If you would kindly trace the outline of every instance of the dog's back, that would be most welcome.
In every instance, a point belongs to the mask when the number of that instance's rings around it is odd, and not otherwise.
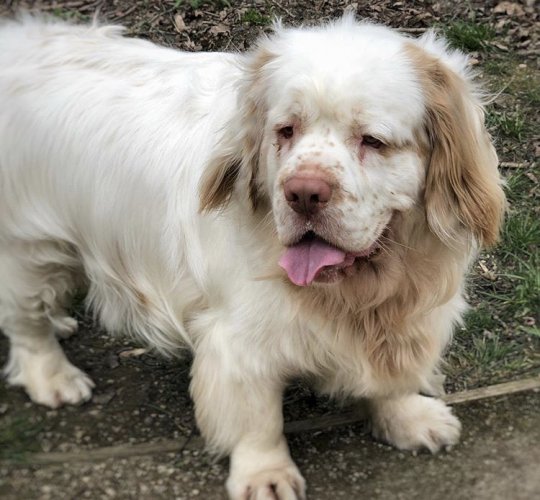
[[[190,251],[198,252],[197,235],[188,233],[199,213],[195,193],[206,158],[217,140],[234,104],[234,82],[238,79],[237,56],[222,54],[189,54],[155,46],[149,42],[124,38],[120,27],[76,26],[24,16],[19,20],[0,23],[0,326],[15,344],[43,341],[43,350],[56,360],[58,379],[42,373],[44,364],[14,348],[6,370],[11,383],[28,386],[33,400],[53,406],[90,397],[90,382],[66,360],[53,337],[43,333],[71,334],[77,323],[65,313],[70,295],[85,274],[89,279],[89,301],[108,329],[137,331],[159,349],[170,351],[189,341],[167,301],[178,280],[190,281],[186,288],[197,291],[190,270],[197,266],[184,265]],[[192,294],[176,295],[178,301],[193,301]],[[189,249],[182,243],[187,236],[192,236]]]
[[[26,16],[21,22],[5,22],[0,29],[0,180],[8,192],[1,195],[0,234],[17,233],[25,226],[25,236],[58,238],[83,245],[73,230],[82,217],[91,215],[84,225],[88,229],[117,231],[124,224],[127,211],[142,224],[164,211],[147,205],[154,200],[161,202],[176,181],[189,191],[196,187],[205,152],[209,150],[219,131],[220,114],[227,117],[228,109],[219,103],[229,103],[232,99],[219,99],[220,95],[233,92],[227,80],[234,75],[233,56],[209,54],[194,59],[192,55],[157,47],[145,41],[124,39],[118,27],[72,26],[59,22],[44,23]],[[206,146],[188,139],[204,129],[208,142]],[[103,211],[112,197],[118,210],[112,211],[122,219],[113,222],[111,210]],[[38,234],[44,230],[43,218],[47,219],[47,234]],[[206,99],[201,99],[201,87],[207,90]],[[51,200],[56,200],[60,206],[51,207]],[[130,191],[131,197],[122,197],[124,191]],[[13,175],[17,177],[17,183],[9,182]],[[197,97],[192,96],[193,89],[197,89]]]

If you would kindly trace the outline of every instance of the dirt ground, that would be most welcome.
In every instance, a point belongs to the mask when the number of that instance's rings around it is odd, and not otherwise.
[[[470,52],[480,77],[496,96],[488,117],[509,187],[510,215],[501,246],[483,255],[472,271],[469,295],[474,308],[448,355],[446,390],[453,391],[539,374],[540,285],[538,248],[540,244],[538,162],[540,143],[538,132],[539,81],[538,74],[538,12],[525,2],[477,1],[394,1],[348,2],[339,0],[293,1],[261,0],[250,1],[202,0],[112,0],[0,1],[0,15],[12,15],[19,7],[32,8],[75,21],[88,21],[98,9],[100,19],[126,25],[130,35],[147,38],[164,45],[190,50],[246,50],[257,36],[270,29],[271,18],[278,15],[288,24],[312,23],[340,16],[346,7],[356,12],[357,16],[399,28],[414,36],[436,26],[456,45]],[[28,452],[79,452],[113,445],[183,439],[198,436],[188,391],[190,358],[165,360],[126,340],[108,337],[79,307],[75,312],[80,322],[80,333],[62,343],[70,359],[97,383],[92,401],[82,406],[51,410],[33,405],[22,391],[7,387],[0,380],[0,498],[12,499],[101,498],[223,498],[227,461],[216,461],[193,445],[179,452],[84,463],[38,466],[29,463]],[[463,440],[453,451],[436,456],[403,454],[371,440],[364,424],[292,436],[291,450],[308,482],[310,498],[321,500],[332,498],[491,498],[540,498],[540,481],[537,473],[540,460],[539,394],[533,392],[455,408],[464,426]],[[286,393],[284,409],[287,422],[341,412],[341,407],[298,383]],[[0,366],[7,360],[7,341],[0,336]]]
[[[538,423],[540,400],[537,393],[525,393],[456,407],[464,428],[461,442],[453,449],[435,456],[425,453],[416,455],[401,452],[372,440],[362,424],[326,431],[292,436],[289,440],[292,454],[307,481],[309,498],[316,500],[340,499],[429,500],[532,500],[540,496],[540,476],[537,471],[540,460],[540,427]],[[193,499],[217,500],[225,498],[223,485],[227,474],[227,461],[213,462],[209,456],[197,449],[187,449],[178,453],[166,453],[117,459],[113,458],[86,463],[76,462],[35,467],[0,464],[0,497],[6,500],[39,499],[45,500],[90,498],[95,499]],[[85,412],[91,412],[92,403]]]

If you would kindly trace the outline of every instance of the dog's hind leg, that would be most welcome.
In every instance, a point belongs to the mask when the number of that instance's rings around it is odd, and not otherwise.
[[[77,328],[76,320],[68,316],[64,309],[73,291],[77,274],[77,260],[72,252],[60,245],[51,242],[23,243],[11,243],[0,245],[0,326],[10,341],[9,359],[4,371],[9,384],[23,386],[33,401],[52,407],[57,407],[65,403],[77,404],[90,398],[93,383],[87,375],[69,362],[57,340],[56,335],[63,337],[71,335]]]

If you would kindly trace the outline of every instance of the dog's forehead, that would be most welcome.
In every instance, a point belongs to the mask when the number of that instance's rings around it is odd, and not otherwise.
[[[276,59],[267,76],[271,86],[272,102],[282,108],[308,108],[312,114],[315,109],[330,115],[348,116],[355,121],[369,125],[373,124],[394,131],[413,128],[422,121],[424,113],[424,96],[414,66],[405,54],[404,45],[407,39],[386,28],[367,26],[357,26],[343,34],[340,29],[307,31],[295,30],[285,35]]]

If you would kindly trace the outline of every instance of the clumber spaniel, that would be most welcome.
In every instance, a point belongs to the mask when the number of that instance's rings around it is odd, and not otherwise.
[[[426,447],[433,452],[458,440],[460,423],[440,400],[418,394],[429,390],[442,353],[466,307],[463,296],[464,276],[479,247],[496,242],[504,206],[496,155],[485,127],[481,97],[467,70],[467,58],[430,32],[416,41],[385,27],[356,22],[351,16],[320,27],[293,29],[279,27],[246,54],[184,53],[123,37],[119,26],[75,26],[23,16],[20,20],[2,22],[0,34],[0,323],[12,346],[6,370],[8,383],[23,386],[34,401],[52,407],[89,400],[93,382],[67,360],[56,338],[74,333],[78,324],[67,312],[71,292],[85,284],[88,304],[108,331],[127,331],[167,354],[187,346],[194,351],[191,388],[198,424],[212,450],[232,455],[228,491],[232,499],[304,498],[304,482],[290,455],[283,435],[282,392],[290,377],[309,376],[323,392],[369,399],[375,436],[406,450]]]

